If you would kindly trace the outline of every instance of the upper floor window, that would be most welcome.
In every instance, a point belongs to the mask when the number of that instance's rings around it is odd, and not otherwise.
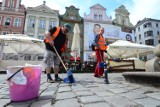
[[[71,20],[74,20],[75,18],[72,14],[70,17]]]
[[[94,20],[97,20],[98,19],[97,16],[98,18],[97,14],[94,14]]]
[[[138,27],[138,31],[140,31],[140,27]]]
[[[99,15],[99,20],[102,20],[102,15]]]
[[[29,27],[33,27],[34,29],[35,25],[35,19],[29,19]]]
[[[11,22],[11,18],[6,18],[5,23],[6,26],[10,26]]]
[[[45,20],[40,20],[39,23],[39,27],[41,28],[45,28],[45,22],[46,24]]]
[[[1,26],[2,17],[0,15],[0,24]]]
[[[158,30],[157,33],[158,36],[160,34]]]
[[[16,18],[14,24],[14,26],[19,27],[21,26],[21,19],[20,18]]]
[[[153,31],[148,31],[144,33],[145,37],[152,36],[153,36]]]
[[[139,34],[139,40],[141,40],[141,34]]]
[[[55,26],[55,22],[54,21],[50,21],[50,29],[54,27]]]
[[[13,8],[14,4],[13,0],[10,0],[8,3],[8,7],[11,8]]]
[[[152,26],[151,22],[147,22],[149,23],[145,23],[143,26],[143,28],[152,27]]]
[[[157,22],[156,25],[157,29],[159,26]]]

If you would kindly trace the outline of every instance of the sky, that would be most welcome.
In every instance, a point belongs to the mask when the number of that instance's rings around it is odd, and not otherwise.
[[[73,5],[77,8],[79,8],[79,12],[81,17],[83,17],[85,12],[88,16],[90,13],[90,7],[98,3],[107,9],[106,11],[106,15],[108,16],[112,16],[112,19],[116,18],[115,17],[115,9],[116,9],[122,5],[124,5],[129,12],[130,13],[129,18],[130,16],[130,22],[134,25],[138,22],[136,21],[142,20],[145,18],[149,18],[156,19],[160,20],[160,0],[45,0],[46,1],[46,5],[52,9],[59,10],[59,12],[61,15],[65,13],[66,10],[65,7],[69,7],[72,5]],[[44,3],[43,2],[44,0],[20,0],[22,1],[21,4],[23,4],[27,7],[35,7],[40,5]],[[0,0],[1,1],[3,0]]]

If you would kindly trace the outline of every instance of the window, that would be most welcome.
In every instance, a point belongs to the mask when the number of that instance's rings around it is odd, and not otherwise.
[[[153,31],[148,31],[144,33],[145,38],[146,37],[151,36],[153,36]]]
[[[140,27],[138,27],[138,31],[140,31]]]
[[[37,56],[37,60],[40,61],[44,60],[43,59],[43,56]]]
[[[135,42],[137,42],[137,38],[135,36]]]
[[[10,26],[11,22],[11,18],[6,18],[5,22],[5,26]]]
[[[154,40],[153,39],[149,39],[145,41],[145,44],[148,45],[154,45]]]
[[[50,29],[54,27],[55,26],[55,22],[54,21],[50,21]]]
[[[21,19],[20,18],[16,18],[14,24],[14,26],[19,27],[21,26]]]
[[[39,27],[41,28],[45,28],[45,20],[40,20],[39,23]]]
[[[139,34],[139,40],[141,40],[141,34]]]
[[[99,20],[102,20],[102,15],[99,15]]]
[[[153,36],[153,31],[147,31],[147,35],[145,36]]]
[[[2,35],[10,34],[9,33],[9,32],[3,32]]]
[[[14,0],[10,0],[8,3],[8,7],[11,8],[14,6],[13,1]]]
[[[74,20],[75,18],[72,14],[70,17],[71,20]]]
[[[31,56],[29,55],[25,55],[24,58],[24,60],[29,60],[27,61],[31,60]]]
[[[34,29],[35,25],[35,19],[30,19],[29,22],[29,27],[33,27]]]
[[[160,34],[158,30],[157,33],[158,36]]]
[[[38,39],[44,40],[44,36],[38,36]]]
[[[159,26],[157,22],[156,25],[157,29]]]
[[[34,39],[34,35],[28,35],[29,37],[33,37]]]
[[[94,20],[97,20],[97,14],[94,14]]]
[[[0,24],[1,26],[2,17],[0,15]]]
[[[151,22],[147,22],[149,23],[145,23],[143,26],[143,28],[152,27],[152,26]]]

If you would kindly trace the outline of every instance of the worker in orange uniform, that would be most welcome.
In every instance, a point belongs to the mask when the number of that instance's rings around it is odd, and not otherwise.
[[[104,62],[104,59],[103,61],[104,57],[104,52],[106,52],[107,46],[106,41],[105,43],[105,38],[103,36],[104,30],[105,29],[101,27],[99,33],[96,37],[95,39],[95,43],[97,44],[95,47],[95,52],[97,60],[97,62],[96,67],[94,73],[94,77],[99,77],[103,76],[104,70],[104,64],[103,66]]]

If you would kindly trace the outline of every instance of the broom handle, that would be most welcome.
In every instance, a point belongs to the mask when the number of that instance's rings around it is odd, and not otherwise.
[[[63,61],[62,60],[55,47],[54,45],[53,47],[58,57],[62,64],[65,69],[66,70],[67,70],[66,66],[65,66]]]

